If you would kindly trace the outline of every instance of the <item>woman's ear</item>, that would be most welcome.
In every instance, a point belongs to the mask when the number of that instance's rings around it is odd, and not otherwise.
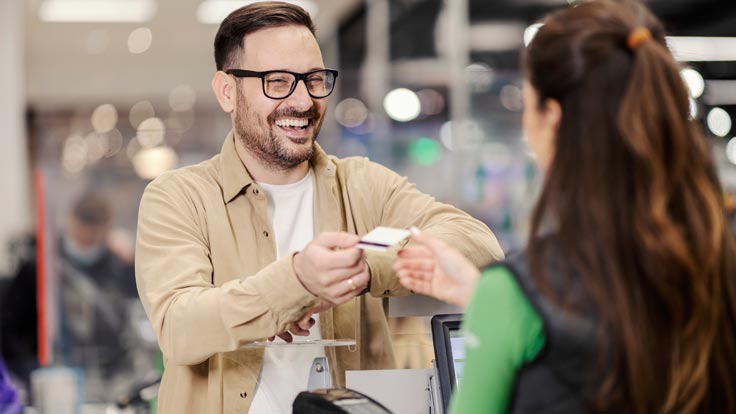
[[[556,137],[561,122],[562,112],[561,106],[559,102],[555,99],[547,98],[544,105],[544,117],[546,125],[552,132],[553,130]]]
[[[217,100],[223,111],[230,113],[236,108],[236,97],[235,82],[232,77],[231,77],[222,71],[217,71],[214,76],[211,84]]]

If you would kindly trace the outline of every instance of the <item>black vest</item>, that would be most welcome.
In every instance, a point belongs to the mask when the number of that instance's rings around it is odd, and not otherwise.
[[[572,303],[576,312],[566,311],[540,292],[529,271],[528,257],[525,252],[512,256],[500,264],[508,268],[513,274],[525,295],[542,319],[544,327],[545,345],[534,360],[522,367],[517,377],[510,403],[509,412],[515,414],[574,414],[591,412],[590,403],[597,382],[596,349],[597,341],[596,320],[591,300],[584,292],[578,278],[561,256],[553,253],[554,249],[546,249],[549,253],[543,261],[549,283],[548,288],[559,297],[565,298],[565,303]]]

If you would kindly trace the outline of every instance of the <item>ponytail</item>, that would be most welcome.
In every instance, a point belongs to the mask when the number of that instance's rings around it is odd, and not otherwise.
[[[546,172],[544,186],[533,214],[529,247],[531,271],[540,287],[548,286],[541,258],[547,256],[539,235],[544,225],[555,224],[557,247],[573,267],[587,293],[594,300],[599,324],[600,382],[593,405],[600,411],[617,410],[639,414],[666,413],[736,413],[736,242],[727,223],[720,186],[706,140],[689,116],[689,98],[677,64],[666,47],[662,25],[637,1],[592,0],[551,14],[524,53],[525,73],[541,100],[554,98],[562,106],[562,117],[557,133],[553,158]]]

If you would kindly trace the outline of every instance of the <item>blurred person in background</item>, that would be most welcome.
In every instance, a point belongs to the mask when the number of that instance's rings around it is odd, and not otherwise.
[[[235,10],[222,23],[215,38],[216,73],[211,84],[221,108],[231,117],[233,130],[225,139],[221,153],[210,160],[162,175],[147,186],[140,205],[136,254],[136,275],[140,296],[157,335],[166,365],[159,395],[160,413],[289,413],[296,394],[306,389],[311,364],[316,357],[327,357],[334,386],[344,386],[346,370],[394,368],[395,363],[381,297],[406,294],[391,268],[397,250],[364,252],[356,247],[359,237],[378,226],[406,228],[416,226],[463,251],[479,266],[504,255],[488,227],[457,209],[420,192],[405,178],[364,158],[339,159],[328,155],[315,143],[338,72],[325,67],[310,16],[299,6],[280,2],[260,2]],[[318,339],[357,339],[356,347],[281,347],[245,349],[248,344],[276,336],[290,342],[293,334]]]
[[[0,358],[0,414],[22,414],[23,408],[18,393],[15,387],[11,382],[9,378],[8,373],[2,358]]]
[[[108,201],[100,194],[87,192],[74,201],[66,218],[61,234],[56,243],[57,254],[54,258],[54,273],[58,276],[59,326],[59,342],[53,344],[54,362],[68,366],[81,367],[85,375],[88,400],[113,401],[111,385],[124,372],[130,368],[127,310],[131,301],[137,301],[133,264],[122,260],[107,244],[112,218],[112,211]],[[34,254],[20,262],[16,275],[5,293],[2,304],[2,352],[10,370],[27,389],[31,371],[39,367],[38,356],[37,273],[37,258]]]
[[[463,255],[427,234],[417,233],[414,240],[424,245],[404,249],[394,266],[405,287],[464,306],[469,304],[464,321],[467,354],[464,375],[451,405],[452,413],[564,413],[707,414],[736,413],[736,243],[725,215],[722,192],[706,140],[689,116],[687,91],[677,65],[666,45],[662,25],[640,2],[593,0],[550,14],[524,54],[525,71],[523,128],[546,179],[532,218],[530,238],[525,251],[480,273]]]

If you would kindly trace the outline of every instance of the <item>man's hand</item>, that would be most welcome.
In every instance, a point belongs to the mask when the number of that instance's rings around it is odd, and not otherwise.
[[[293,335],[302,336],[309,336],[309,330],[315,325],[315,319],[311,316],[325,311],[332,307],[333,305],[325,300],[321,300],[321,303],[317,306],[311,309],[298,321],[293,323],[288,331],[277,335],[286,342],[291,343],[293,340]],[[276,338],[274,335],[267,340],[272,341]]]
[[[338,233],[321,233],[300,252],[293,257],[293,267],[298,279],[308,291],[333,305],[341,304],[356,296],[368,285],[370,277],[368,267],[364,259],[362,250],[355,247],[359,239],[357,235],[342,232]]]
[[[300,336],[309,336],[309,329],[314,325],[315,321],[309,314],[309,316],[291,324],[291,326],[289,330],[279,334],[277,336],[284,340],[286,342],[291,343],[293,340],[293,335]],[[269,341],[273,341],[276,337],[274,336],[268,338]]]

